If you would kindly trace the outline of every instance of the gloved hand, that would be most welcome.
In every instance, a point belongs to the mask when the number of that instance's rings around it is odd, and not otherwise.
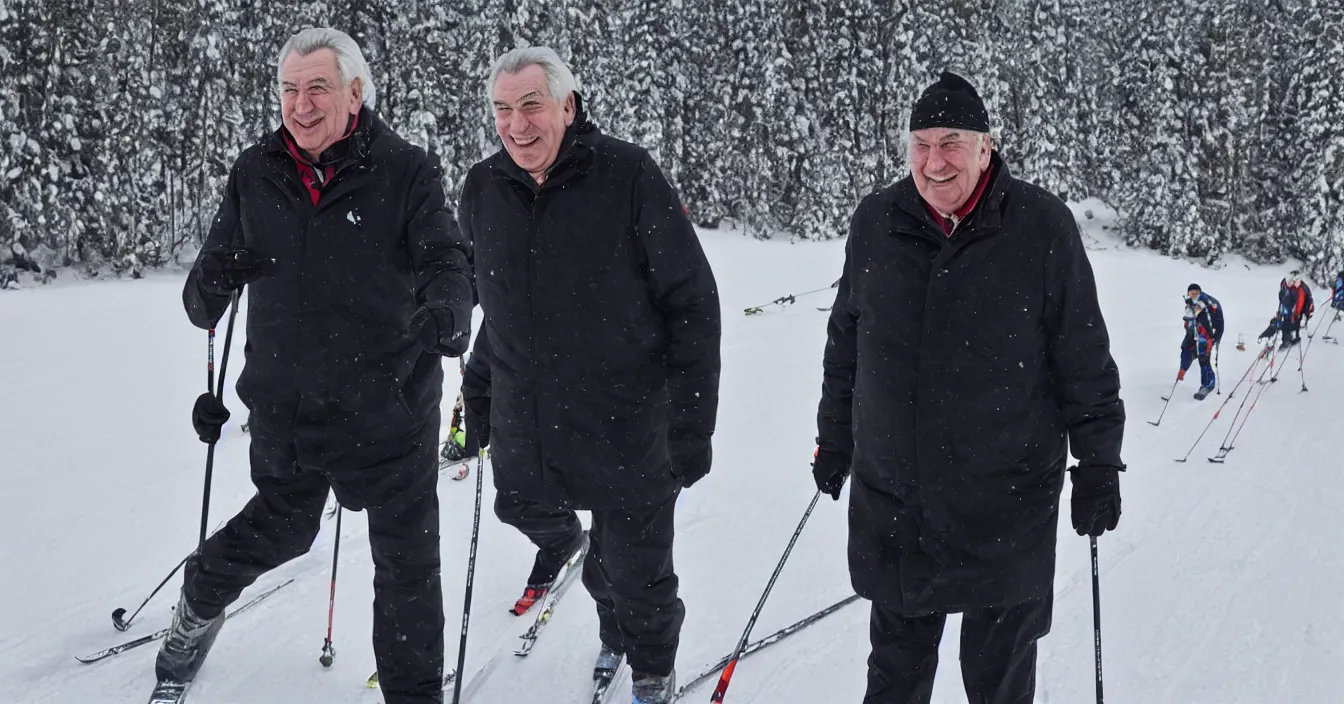
[[[201,255],[201,286],[212,293],[226,295],[268,275],[275,260],[267,258],[246,247],[237,247],[221,250],[210,250]]]
[[[1074,529],[1080,535],[1099,536],[1106,531],[1115,529],[1121,514],[1121,501],[1118,477],[1119,469],[1114,467],[1096,466],[1074,467],[1070,472],[1073,486],[1071,501],[1071,518]]]
[[[712,461],[712,445],[710,436],[680,429],[671,428],[668,437],[671,460],[671,471],[682,487],[691,487],[710,472]]]
[[[1182,381],[1183,380],[1186,373],[1186,369],[1180,369],[1178,373],[1178,381]]]
[[[230,412],[213,393],[207,392],[200,395],[195,402],[192,413],[192,424],[202,442],[209,444],[217,442],[220,437],[222,427],[230,417]]]
[[[427,304],[419,307],[412,317],[410,329],[426,352],[447,357],[459,357],[465,354],[469,340],[468,330],[455,331],[455,321],[452,311],[446,306],[435,304]]]
[[[816,485],[820,491],[830,495],[833,499],[838,501],[841,490],[849,474],[849,460],[839,453],[818,448],[814,452],[814,461],[812,465],[812,471]]]
[[[1257,341],[1262,342],[1273,338],[1277,331],[1275,323],[1272,320],[1268,327],[1257,337]]]
[[[465,410],[465,439],[464,448],[468,454],[474,456],[479,454],[481,450],[489,446],[489,436],[490,432],[489,419],[489,406],[482,403],[482,407],[467,404]]]

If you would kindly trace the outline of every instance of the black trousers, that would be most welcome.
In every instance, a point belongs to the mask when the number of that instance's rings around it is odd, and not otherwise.
[[[437,483],[437,444],[432,436],[401,461],[403,470],[416,472],[411,491],[402,491],[381,506],[368,508],[369,534],[374,567],[373,642],[375,659],[386,704],[441,704],[444,661],[444,614],[441,588]],[[330,479],[320,471],[300,467],[292,444],[265,436],[265,423],[252,422],[251,474],[258,493],[217,533],[208,539],[200,554],[187,562],[183,591],[189,603],[201,616],[212,617],[222,611],[261,575],[308,552],[320,528],[324,505],[331,489]]]
[[[593,510],[589,549],[582,571],[583,583],[596,602],[600,639],[604,645],[625,653],[633,671],[663,676],[672,673],[685,611],[678,593],[678,581],[673,565],[674,510],[676,497],[674,493],[663,504],[627,510]],[[582,528],[575,512],[524,501],[505,494],[497,494],[494,510],[501,521],[520,530],[543,552],[562,558]]]
[[[1031,704],[1034,700],[1037,641],[1050,631],[1053,596],[1042,600],[1001,608],[984,609],[963,614],[960,647],[961,668],[968,701],[972,704]],[[868,660],[868,685],[863,704],[927,704],[931,700],[939,649],[947,614],[906,618],[874,601],[870,621],[871,653]]]

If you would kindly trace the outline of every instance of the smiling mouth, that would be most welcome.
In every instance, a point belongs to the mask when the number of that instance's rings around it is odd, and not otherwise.
[[[310,121],[305,121],[296,117],[295,120],[296,124],[305,129],[310,129],[318,125],[322,121],[322,117],[315,118]]]
[[[926,175],[926,178],[931,182],[936,185],[940,185],[948,183],[952,181],[955,175],[950,175],[946,177],[941,179]]]
[[[535,143],[540,138],[535,135],[528,137],[512,137],[512,139],[517,146],[526,147]]]

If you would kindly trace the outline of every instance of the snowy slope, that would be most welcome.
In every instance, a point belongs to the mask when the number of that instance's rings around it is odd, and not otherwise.
[[[1130,415],[1121,528],[1100,539],[1107,701],[1152,704],[1339,702],[1344,641],[1344,547],[1335,539],[1344,492],[1338,459],[1344,446],[1328,425],[1333,403],[1344,393],[1344,348],[1314,343],[1303,370],[1310,392],[1300,394],[1296,358],[1260,400],[1226,465],[1208,464],[1242,396],[1240,392],[1186,464],[1177,464],[1254,356],[1255,337],[1274,310],[1277,280],[1289,267],[1249,267],[1234,261],[1215,271],[1118,246],[1099,227],[1105,215],[1085,221]],[[185,321],[177,274],[138,280],[55,286],[0,295],[0,603],[7,608],[0,634],[0,702],[141,702],[151,688],[154,645],[90,666],[72,658],[167,625],[180,578],[175,578],[125,635],[113,631],[108,614],[118,605],[132,610],[197,540],[204,449],[190,431],[189,407],[205,383],[205,335]],[[809,473],[826,317],[827,291],[748,317],[742,308],[830,284],[839,274],[843,243],[762,243],[730,233],[706,232],[703,238],[719,279],[724,310],[724,371],[714,473],[680,498],[676,558],[688,612],[677,666],[683,679],[730,651],[814,489]],[[371,567],[364,514],[345,513],[335,619],[336,665],[325,670],[316,663],[325,634],[334,522],[326,522],[311,552],[261,579],[243,598],[293,576],[295,583],[226,627],[199,679],[192,704],[379,701],[362,683],[371,670]],[[581,701],[597,643],[592,603],[577,585],[565,599],[534,653],[524,661],[510,654],[525,623],[506,614],[531,565],[531,545],[489,513],[493,492],[487,480],[467,673],[495,659],[493,670],[467,701],[483,704]],[[867,650],[866,604],[860,602],[739,666],[727,702],[772,704],[861,701]],[[1087,542],[1073,533],[1062,520],[1053,633],[1041,643],[1038,701],[1063,704],[1093,701],[1092,623]],[[755,629],[761,636],[851,594],[845,564],[845,506],[823,497]],[[1160,427],[1152,427],[1177,369],[1182,292],[1194,280],[1226,304],[1229,328],[1223,394],[1196,403],[1194,381],[1181,385]],[[455,661],[475,476],[465,482],[440,482],[448,658]],[[210,515],[212,528],[236,511],[251,494],[245,463],[247,439],[231,421],[219,446]],[[934,701],[963,702],[953,616],[944,644]],[[242,418],[232,387],[241,358],[240,324],[225,401]],[[1249,351],[1234,350],[1237,333],[1247,335]],[[450,371],[446,399],[454,396],[459,377]],[[709,700],[707,685],[687,700]]]

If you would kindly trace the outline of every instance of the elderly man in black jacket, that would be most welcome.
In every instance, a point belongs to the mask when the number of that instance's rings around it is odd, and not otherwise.
[[[962,613],[961,666],[968,698],[976,704],[1031,704],[1034,695],[1036,642],[1050,630],[1058,507],[1069,450],[1079,462],[1072,470],[1072,523],[1078,533],[1096,536],[1117,526],[1120,510],[1118,477],[1125,413],[1091,268],[1072,214],[1059,198],[1013,177],[990,143],[987,112],[971,84],[947,72],[921,95],[911,114],[910,176],[864,199],[853,217],[843,272],[828,327],[814,475],[818,488],[836,497],[850,475],[849,556],[851,580],[858,594],[872,601],[866,704],[912,704],[929,702],[946,613]]]
[[[510,51],[495,63],[488,84],[497,132],[505,148],[471,168],[463,187],[459,221],[474,246],[476,283],[483,319],[478,348],[488,360],[491,386],[488,424],[499,518],[529,535],[554,566],[582,544],[576,508],[593,511],[583,581],[597,602],[602,647],[594,677],[606,678],[625,654],[634,672],[634,701],[660,704],[672,697],[674,660],[684,613],[672,560],[674,502],[679,491],[709,473],[720,367],[720,313],[715,279],[693,228],[670,184],[645,149],[602,134],[585,115],[572,73],[551,49],[535,47]]]
[[[374,112],[374,87],[358,45],[342,32],[318,27],[295,34],[279,53],[277,78],[284,125],[241,154],[234,165],[218,213],[184,288],[183,299],[192,324],[211,329],[225,312],[232,293],[246,285],[248,292],[246,359],[236,390],[250,413],[251,473],[258,494],[188,562],[181,602],[155,667],[160,680],[191,680],[223,622],[223,610],[260,575],[306,552],[317,534],[323,507],[330,490],[347,509],[367,509],[375,570],[373,640],[382,689],[389,704],[442,702],[444,616],[441,596],[436,468],[443,378],[442,356],[462,356],[469,338],[472,301],[469,243],[461,236],[448,209],[438,160],[394,134]],[[203,442],[214,442],[228,413],[215,396],[200,397],[192,417]]]

